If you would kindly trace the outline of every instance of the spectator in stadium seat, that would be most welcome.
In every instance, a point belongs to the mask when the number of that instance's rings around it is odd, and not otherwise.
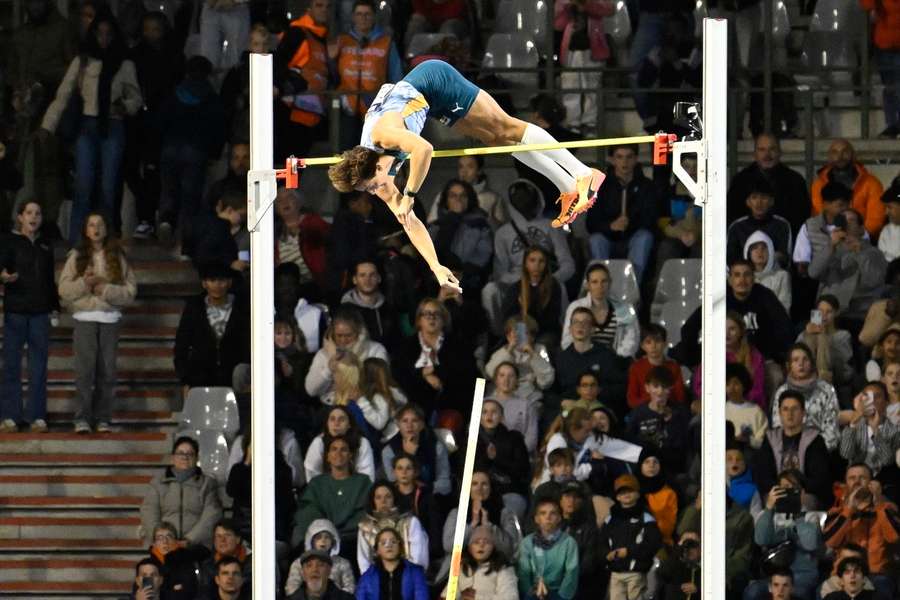
[[[195,266],[199,268],[203,265],[215,262],[228,265],[239,274],[250,269],[249,256],[241,253],[238,241],[242,233],[246,233],[247,203],[246,187],[233,186],[225,189],[210,211],[204,210],[184,226],[182,253],[191,257]]]
[[[287,600],[353,600],[354,596],[338,587],[331,579],[332,565],[334,560],[332,556],[325,552],[317,550],[308,550],[302,554],[298,560],[302,574],[302,584],[292,593],[288,594]]]
[[[309,552],[319,552],[331,558],[331,568],[327,578],[339,589],[350,594],[354,594],[356,587],[356,580],[351,562],[346,558],[340,556],[341,548],[340,537],[333,523],[327,519],[316,519],[308,527],[304,537],[304,555]],[[285,587],[285,594],[290,596],[301,587],[305,580],[304,560],[302,556],[291,564]]]
[[[840,433],[838,429],[840,407],[834,387],[826,381],[818,377],[815,359],[811,351],[805,344],[795,343],[790,347],[785,367],[786,375],[786,382],[773,393],[773,399],[778,399],[784,391],[791,390],[802,395],[804,399],[804,425],[818,429],[824,440],[829,453],[837,448],[840,438]],[[780,408],[773,401],[771,411],[771,423],[773,428],[781,427]]]
[[[212,69],[210,61],[200,55],[188,59],[185,66],[185,77],[160,109],[159,132],[162,142],[160,163],[161,193],[159,208],[160,227],[158,233],[161,241],[169,241],[176,226],[180,224],[182,228],[197,215],[203,213],[203,188],[205,183],[207,162],[220,156],[225,140],[225,119],[223,106],[209,79]]]
[[[746,398],[756,404],[765,412],[768,408],[769,402],[764,389],[765,371],[764,359],[758,350],[748,341],[746,333],[746,325],[742,316],[735,311],[729,310],[726,315],[726,361],[741,364],[746,368],[752,379],[752,387],[744,389]],[[700,397],[700,385],[694,385],[695,396]],[[694,376],[694,382],[699,384],[700,370]]]
[[[677,553],[673,553],[663,560],[659,568],[658,576],[663,586],[662,597],[666,599],[679,600],[686,600],[695,596],[701,597],[700,586],[701,580],[700,563],[701,553],[699,532],[687,531],[678,538]]]
[[[895,261],[889,264],[885,282],[885,288],[883,294],[883,299],[877,300],[871,305],[859,334],[859,341],[865,348],[870,349],[880,342],[881,338],[888,329],[900,327],[900,281],[900,261]]]
[[[394,436],[382,450],[382,459],[389,481],[396,477],[393,461],[395,456],[407,455],[415,457],[418,470],[417,480],[423,483],[429,491],[439,495],[448,495],[451,491],[450,469],[447,449],[443,442],[437,438],[433,430],[426,425],[424,413],[417,404],[411,403],[402,407],[397,413],[395,419],[399,429],[398,435]]]
[[[461,267],[463,277],[461,281],[464,288],[477,289],[482,288],[487,281],[490,273],[493,250],[493,233],[487,214],[479,207],[477,195],[473,186],[459,179],[451,179],[445,184],[438,201],[438,217],[428,228],[438,256],[445,264],[450,257],[455,259]]]
[[[840,434],[840,455],[850,463],[865,463],[875,475],[882,470],[893,466],[895,454],[900,447],[900,427],[887,418],[886,411],[889,397],[885,385],[878,380],[868,383],[853,400],[853,415],[847,427]]]
[[[375,357],[390,361],[384,345],[369,339],[362,315],[354,307],[348,306],[334,310],[331,324],[326,332],[322,346],[315,355],[305,382],[306,391],[310,396],[318,397],[323,404],[332,405],[334,400],[334,372],[338,361],[344,353],[351,352],[360,360]]]
[[[744,244],[743,257],[752,262],[754,266],[754,278],[756,282],[772,290],[784,307],[790,314],[792,302],[791,278],[789,272],[782,268],[782,263],[777,259],[778,255],[771,239],[763,230],[757,230],[751,234]]]
[[[887,222],[878,237],[878,248],[884,254],[886,261],[891,262],[900,256],[900,176],[897,176],[881,196],[887,217]]]
[[[665,469],[674,474],[683,473],[687,465],[685,454],[688,444],[688,431],[689,415],[683,406],[671,403],[670,396],[674,386],[674,379],[670,371],[665,367],[658,366],[652,368],[644,379],[644,386],[648,399],[645,403],[639,405],[629,414],[626,437],[635,443],[644,446],[651,445],[661,450]]]
[[[504,422],[505,417],[504,406],[498,401],[486,398],[482,410],[474,469],[491,474],[491,488],[503,498],[504,506],[512,510],[521,521],[527,508],[528,484],[530,476],[530,456],[521,433],[508,428]]]
[[[674,545],[673,533],[675,528],[678,511],[678,499],[674,490],[666,483],[667,475],[663,469],[661,452],[649,444],[641,452],[638,462],[638,471],[637,476],[640,486],[641,494],[646,507],[655,519],[661,535],[663,544],[670,547]]]
[[[657,249],[657,272],[661,270],[666,261],[672,259],[680,259],[701,258],[702,250],[702,212],[699,206],[695,206],[693,197],[681,181],[676,179],[665,195],[658,224],[662,236]],[[696,155],[682,155],[681,163],[686,172],[694,179],[697,175],[697,162]]]
[[[339,436],[327,439],[324,445],[326,472],[311,479],[300,498],[297,510],[294,516],[294,527],[292,535],[292,547],[296,548],[300,546],[309,525],[317,518],[327,518],[335,525],[341,538],[341,545],[345,550],[356,547],[359,520],[365,513],[366,498],[372,483],[371,479],[366,475],[353,472],[352,449],[346,438]]]
[[[859,4],[864,9],[872,12],[875,22],[872,35],[872,39],[876,48],[876,58],[884,87],[883,94],[883,105],[886,127],[879,137],[893,139],[900,137],[900,70],[900,28],[900,6],[895,2],[879,0],[860,0]]]
[[[494,400],[503,407],[504,420],[512,430],[517,431],[523,435],[529,452],[533,452],[537,447],[539,402],[530,399],[518,392],[519,369],[513,363],[506,361],[495,366],[491,379],[495,388],[487,398]]]
[[[236,557],[226,556],[217,561],[215,565],[216,573],[214,579],[215,585],[206,598],[210,600],[252,600],[252,592],[242,572],[242,567],[240,562]],[[197,598],[203,599],[202,595]]]
[[[885,596],[874,590],[865,589],[867,579],[868,569],[864,558],[858,557],[849,557],[837,562],[837,572],[842,589],[823,596],[823,600],[886,600]]]
[[[596,449],[596,441],[592,435],[592,420],[588,410],[576,407],[568,411],[565,417],[561,415],[547,431],[540,451],[543,461],[543,467],[539,483],[557,480],[556,474],[560,475],[559,484],[573,478],[579,481],[586,481],[591,476],[595,461],[601,458]],[[565,468],[565,457],[561,457],[553,466],[549,460],[554,451],[561,448],[570,449],[574,461],[570,468]]]
[[[393,599],[408,600],[427,600],[429,596],[424,569],[408,560],[403,553],[402,536],[394,529],[388,527],[381,530],[375,538],[376,558],[371,567],[361,576],[356,595],[357,600],[389,600]]]
[[[276,228],[276,252],[275,260],[276,266],[286,262],[296,263],[300,269],[303,297],[313,301],[321,299],[321,287],[325,282],[326,254],[326,243],[331,226],[317,214],[304,205],[304,200],[298,190],[283,188],[277,194],[275,202],[275,210],[278,218]]]
[[[779,567],[774,569],[768,579],[768,588],[770,600],[794,600],[797,598],[793,593],[793,575],[790,569]]]
[[[821,189],[822,209],[820,213],[808,219],[800,229],[794,249],[792,258],[799,274],[804,277],[813,277],[809,273],[809,267],[814,257],[824,253],[831,247],[836,218],[848,209],[851,197],[850,189],[838,182],[830,182]]]
[[[502,314],[505,320],[515,315],[527,315],[533,318],[539,326],[535,336],[538,341],[548,347],[557,347],[561,336],[560,318],[564,293],[562,286],[551,274],[551,258],[544,248],[536,245],[527,249],[524,253],[520,280],[517,284],[506,289],[502,303]]]
[[[605,404],[614,408],[621,418],[626,410],[625,398],[627,386],[627,374],[618,356],[605,345],[595,344],[591,338],[596,326],[595,318],[590,308],[578,307],[571,313],[569,331],[572,342],[570,346],[558,353],[556,360],[556,380],[558,388],[565,393],[573,391],[577,385],[580,375],[586,371],[594,371],[598,376],[601,386],[598,399]]]
[[[755,519],[762,510],[762,500],[753,479],[752,471],[747,464],[745,457],[745,445],[736,439],[727,443],[726,448],[727,490],[728,499],[744,509],[748,510]]]
[[[230,519],[221,519],[214,528],[214,553],[200,563],[198,596],[215,598],[216,578],[219,573],[219,563],[226,557],[234,558],[238,563],[242,576],[243,581],[240,589],[250,589],[251,583],[252,562],[249,551],[245,545],[236,523]]]
[[[843,582],[841,577],[838,573],[838,565],[846,558],[853,557],[861,559],[866,565],[868,571],[867,560],[867,554],[866,550],[857,544],[847,543],[838,549],[835,554],[835,558],[830,576],[822,583],[819,592],[819,597],[826,598],[831,592],[839,592],[843,590]],[[876,590],[867,574],[863,578],[863,589],[868,590]]]
[[[748,445],[757,450],[762,444],[768,424],[768,420],[764,411],[756,404],[747,400],[746,394],[752,382],[749,373],[743,364],[731,362],[726,365],[726,419],[733,424],[735,429],[735,437],[738,442]]]
[[[472,530],[462,554],[462,564],[458,584],[460,595],[474,593],[475,597],[484,597],[500,600],[519,600],[515,569],[508,563],[509,559],[496,547],[493,533],[489,527],[481,526]],[[446,598],[446,587],[441,595],[442,599]]]
[[[476,369],[473,355],[464,351],[461,341],[451,334],[452,326],[447,309],[435,298],[426,298],[420,301],[416,311],[414,323],[417,333],[406,340],[395,364],[397,378],[402,387],[423,409],[426,415],[445,409],[457,410],[467,417],[470,410]]]
[[[801,175],[781,162],[781,150],[779,140],[772,133],[762,133],[756,136],[754,144],[754,162],[736,174],[731,181],[727,197],[727,219],[730,224],[751,213],[746,200],[761,179],[769,183],[774,195],[772,214],[782,217],[790,223],[792,233],[796,238],[802,225],[811,215],[811,206],[807,184]]]
[[[802,473],[795,469],[786,469],[779,474],[777,485],[772,487],[767,495],[765,508],[756,520],[754,536],[755,543],[760,547],[769,548],[790,540],[794,548],[793,559],[790,566],[793,577],[795,595],[803,599],[812,600],[818,583],[818,560],[825,548],[817,515],[806,515],[811,500],[806,498],[805,486]],[[744,591],[744,600],[761,600],[765,598],[768,585],[765,580],[755,580]],[[799,505],[791,507],[785,505],[783,501],[791,491],[799,494]]]
[[[135,567],[135,577],[132,586],[132,591],[127,600],[153,600],[158,591],[162,588],[163,580],[160,570],[160,565],[155,557],[149,556],[140,560]]]
[[[870,578],[876,590],[880,590],[886,598],[894,598],[895,583],[892,579],[891,552],[900,539],[900,518],[896,505],[884,498],[881,482],[873,479],[871,469],[864,463],[851,464],[846,468],[844,482],[834,505],[828,512],[828,516],[823,529],[825,542],[829,548],[836,550],[850,542],[866,549]]]
[[[578,550],[579,574],[578,589],[575,598],[586,600],[592,598],[602,597],[601,591],[605,585],[604,561],[602,555],[598,552],[599,536],[597,521],[590,493],[579,482],[568,482],[563,486],[559,499],[562,521],[562,530],[575,540]]]
[[[535,531],[527,536],[519,546],[517,568],[519,595],[524,600],[535,600],[541,598],[552,600],[572,600],[575,596],[578,586],[579,564],[577,544],[571,536],[561,529],[562,515],[558,501],[544,497],[536,506],[534,515]]]
[[[141,526],[144,538],[153,543],[154,530],[164,521],[172,524],[177,541],[183,545],[201,545],[212,548],[213,530],[215,525],[223,515],[218,493],[218,482],[202,472],[198,465],[199,443],[188,436],[180,436],[172,445],[172,465],[166,468],[164,472],[154,477],[141,505]]]
[[[585,273],[585,278],[587,293],[582,297],[571,302],[567,308],[564,320],[561,346],[564,350],[572,344],[572,338],[570,330],[571,319],[575,309],[581,307],[589,308],[593,314],[596,325],[591,337],[594,343],[607,346],[621,357],[633,357],[638,350],[640,341],[640,326],[634,306],[608,297],[612,281],[609,269],[604,263],[596,262],[588,266]]]
[[[342,406],[331,406],[325,415],[322,432],[313,439],[306,453],[304,464],[307,483],[323,472],[325,443],[328,439],[336,437],[343,437],[349,441],[351,449],[354,453],[354,472],[368,475],[373,482],[375,478],[374,456],[372,447],[368,440],[361,434],[355,421],[346,407]]]
[[[29,399],[26,419],[32,432],[43,432],[47,430],[46,418],[47,396],[47,372],[50,338],[51,314],[59,312],[59,298],[54,280],[54,261],[52,245],[40,232],[42,221],[42,206],[35,200],[26,200],[17,205],[15,211],[15,228],[4,241],[0,277],[4,290],[3,386],[0,404],[0,433],[18,432],[18,422],[22,416],[22,384],[21,371],[23,346],[28,345]]]
[[[162,522],[152,530],[152,544],[150,548],[150,554],[160,567],[160,573],[162,577],[162,584],[157,592],[160,599],[165,598],[175,600],[195,600],[198,587],[198,580],[197,575],[200,561],[206,558],[210,552],[204,546],[186,545],[178,540],[174,525],[167,522]]]
[[[356,558],[360,572],[364,573],[372,563],[375,557],[374,540],[379,531],[385,527],[391,527],[400,533],[403,544],[404,555],[412,562],[424,568],[429,567],[429,538],[418,518],[409,512],[401,512],[395,504],[396,490],[390,482],[381,480],[374,483],[369,492],[366,513],[359,522],[359,534],[357,538]]]
[[[774,260],[780,264],[787,264],[793,249],[793,241],[791,225],[787,220],[773,213],[772,209],[774,205],[774,188],[767,180],[759,178],[750,186],[746,202],[750,214],[734,221],[728,228],[728,243],[727,256],[729,263],[738,258],[745,257],[747,243],[753,233],[761,231],[769,237],[773,244],[775,253]]]
[[[876,237],[885,223],[885,209],[880,200],[883,190],[882,184],[875,176],[868,172],[862,164],[856,160],[855,150],[848,140],[839,139],[832,142],[828,151],[828,162],[818,173],[817,177],[812,184],[811,190],[813,214],[817,214],[823,210],[823,189],[829,182],[837,182],[852,190],[850,207],[862,214],[864,227],[870,236]]]
[[[486,373],[493,374],[501,363],[508,362],[515,366],[517,373],[516,395],[532,402],[540,402],[545,391],[553,384],[555,373],[546,346],[535,342],[538,326],[532,317],[519,315],[508,318],[505,325],[505,334],[506,344],[497,349],[491,356],[484,368]],[[519,337],[524,331],[524,336]]]
[[[59,292],[64,304],[71,310],[75,321],[73,344],[76,365],[76,387],[80,405],[75,417],[75,433],[89,433],[95,425],[98,432],[109,432],[116,384],[116,364],[118,340],[123,308],[134,302],[137,291],[136,277],[118,243],[110,238],[106,218],[100,213],[89,213],[85,219],[80,244],[69,253],[60,278]]]
[[[777,474],[786,469],[798,469],[806,479],[804,490],[815,496],[819,509],[829,505],[832,497],[829,454],[823,438],[815,428],[804,425],[805,410],[803,394],[793,390],[785,390],[775,400],[782,426],[768,429],[762,447],[754,454],[753,477],[761,497],[766,497],[778,481]]]
[[[767,288],[754,282],[753,265],[745,259],[738,259],[730,264],[726,301],[728,310],[734,310],[743,317],[749,342],[758,349],[766,360],[781,362],[793,338],[794,327],[787,312],[775,294]]]
[[[646,388],[648,374],[655,368],[661,367],[670,372],[671,403],[683,406],[687,403],[686,393],[680,367],[676,361],[666,358],[667,334],[665,328],[658,324],[652,323],[644,327],[641,333],[641,349],[644,355],[631,364],[628,373],[628,381],[627,404],[629,409],[634,409],[646,403],[650,398],[650,394]]]
[[[820,294],[832,294],[837,297],[843,308],[842,319],[862,322],[871,304],[880,297],[887,269],[887,262],[882,253],[866,239],[866,233],[863,227],[862,215],[853,209],[849,209],[842,214],[845,225],[831,232],[832,243],[823,248],[822,252],[814,254],[809,267],[810,278],[820,280]]]
[[[230,293],[234,272],[229,267],[219,264],[209,264],[201,269],[201,281],[205,292],[188,300],[182,313],[176,333],[174,352],[175,369],[181,382],[186,388],[198,386],[231,386],[233,382],[233,371],[238,364],[250,362],[250,328],[248,308],[235,294]]]
[[[592,259],[628,258],[633,264],[637,280],[640,284],[649,264],[654,241],[652,233],[656,227],[658,194],[651,180],[645,177],[638,161],[637,147],[632,145],[611,146],[608,151],[613,176],[607,178],[598,191],[596,205],[586,216],[586,227],[589,234],[590,255]]]
[[[341,299],[341,303],[353,306],[362,315],[370,339],[380,343],[391,353],[398,351],[402,340],[402,333],[396,309],[389,303],[381,290],[382,277],[377,264],[371,259],[363,259],[350,269],[351,279],[353,287],[345,293]]]
[[[816,306],[820,319],[819,323],[808,322],[797,338],[797,342],[802,342],[810,348],[814,356],[820,378],[834,384],[836,388],[841,385],[850,383],[855,374],[851,366],[852,355],[853,351],[850,332],[838,328],[836,322],[841,306],[839,301],[834,295],[823,295],[818,300]]]
[[[413,37],[419,33],[435,32],[453,34],[458,40],[463,40],[469,36],[469,23],[468,4],[463,0],[412,0],[412,14],[406,32],[406,38],[404,46],[408,46]]]
[[[471,185],[475,191],[478,200],[477,205],[484,213],[488,215],[489,221],[494,229],[506,222],[507,218],[505,210],[499,194],[491,189],[487,175],[484,170],[485,163],[483,155],[458,157],[456,178]],[[439,202],[442,194],[438,193],[433,201],[427,217],[427,224],[431,224],[438,219]],[[517,166],[522,163],[516,161]]]
[[[371,195],[366,192],[354,192],[341,195],[339,207],[333,219],[327,250],[326,287],[330,304],[332,298],[339,298],[341,293],[351,285],[355,266],[365,262],[373,263],[378,249],[378,235],[375,224],[371,217],[373,207]]]

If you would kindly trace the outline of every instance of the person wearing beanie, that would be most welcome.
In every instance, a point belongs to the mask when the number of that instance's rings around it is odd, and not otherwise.
[[[638,477],[641,492],[648,509],[655,519],[662,538],[663,543],[669,546],[673,545],[673,536],[678,514],[678,499],[676,493],[666,482],[659,451],[651,446],[647,446],[640,454]]]
[[[627,474],[617,477],[614,483],[615,503],[600,530],[598,552],[606,558],[607,566],[611,574],[609,585],[609,600],[634,600],[643,596],[647,589],[647,574],[653,564],[654,557],[662,545],[661,535],[654,517],[642,507],[640,495],[640,484],[635,476]]]

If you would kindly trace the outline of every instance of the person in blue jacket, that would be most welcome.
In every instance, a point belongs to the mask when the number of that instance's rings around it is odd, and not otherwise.
[[[376,535],[375,542],[376,557],[373,563],[360,578],[356,591],[356,600],[428,600],[429,596],[425,575],[423,568],[403,558],[403,546],[399,532],[392,528],[384,528]]]

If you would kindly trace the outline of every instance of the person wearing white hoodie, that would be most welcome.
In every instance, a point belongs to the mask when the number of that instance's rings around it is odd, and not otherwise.
[[[764,286],[773,291],[788,313],[790,312],[792,300],[791,283],[790,274],[779,266],[775,260],[774,244],[769,236],[761,230],[757,230],[750,235],[744,246],[744,257],[754,265],[754,276],[755,282]]]
[[[340,589],[350,594],[355,594],[356,582],[351,563],[347,559],[340,556],[340,537],[333,523],[327,519],[316,519],[310,524],[305,534],[305,543],[304,547],[305,551],[316,550],[328,553],[333,561],[329,578]],[[285,587],[285,593],[288,597],[303,585],[302,559],[298,558],[291,565]]]

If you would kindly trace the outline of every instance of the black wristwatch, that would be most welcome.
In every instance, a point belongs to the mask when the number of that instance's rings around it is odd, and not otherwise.
[[[405,189],[403,193],[403,196],[412,198],[414,201],[417,197],[418,192],[413,192],[407,189]]]

